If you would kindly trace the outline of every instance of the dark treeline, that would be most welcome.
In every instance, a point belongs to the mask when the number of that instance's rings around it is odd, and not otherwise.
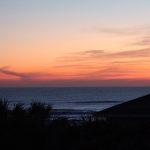
[[[98,120],[93,117],[89,118],[83,117],[81,122],[67,120],[67,118],[54,118],[51,114],[53,108],[49,105],[38,103],[31,103],[30,107],[25,107],[21,104],[17,104],[10,108],[8,102],[4,100],[0,100],[0,149],[30,150],[133,150],[137,150],[150,149],[150,120],[146,119],[138,120],[139,119],[113,120]]]

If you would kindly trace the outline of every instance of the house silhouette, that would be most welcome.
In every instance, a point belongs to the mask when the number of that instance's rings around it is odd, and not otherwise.
[[[125,119],[125,118],[129,119],[129,118],[133,119],[138,118],[136,119],[143,118],[147,118],[145,119],[149,118],[150,120],[150,94],[143,96],[135,99],[133,100],[128,101],[121,104],[119,104],[115,106],[105,109],[96,113],[95,112],[95,116],[99,119],[106,119],[104,120],[111,119],[118,119],[122,118]]]

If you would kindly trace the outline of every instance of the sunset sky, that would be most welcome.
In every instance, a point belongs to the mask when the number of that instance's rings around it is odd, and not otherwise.
[[[150,0],[1,0],[0,3],[0,86],[68,86],[150,86],[150,4]]]

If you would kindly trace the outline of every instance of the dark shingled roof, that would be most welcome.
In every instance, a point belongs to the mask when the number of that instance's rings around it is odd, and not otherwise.
[[[144,96],[143,97],[137,98],[133,100],[126,102],[123,103],[109,108],[96,113],[97,116],[114,117],[150,117],[150,94]]]

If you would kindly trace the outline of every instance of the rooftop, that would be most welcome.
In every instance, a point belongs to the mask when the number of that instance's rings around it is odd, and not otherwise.
[[[107,109],[105,109],[96,113],[97,116],[114,117],[150,117],[150,94],[137,98],[133,100],[128,101],[121,104],[119,104],[115,106],[111,107]]]

